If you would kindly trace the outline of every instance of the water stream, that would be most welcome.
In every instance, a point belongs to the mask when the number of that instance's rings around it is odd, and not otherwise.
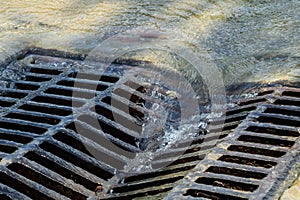
[[[253,82],[258,81],[269,82],[277,80],[298,80],[300,72],[299,68],[300,14],[300,2],[296,0],[282,1],[274,0],[228,0],[224,1],[210,0],[197,1],[193,0],[182,1],[178,0],[158,0],[154,1],[134,0],[53,0],[46,1],[31,0],[17,0],[13,1],[0,1],[0,59],[3,59],[22,48],[33,45],[38,47],[55,49],[79,53],[88,53],[102,41],[111,36],[140,26],[156,28],[161,31],[167,30],[180,34],[187,47],[197,47],[209,54],[224,75],[224,81],[226,85],[242,82]]]

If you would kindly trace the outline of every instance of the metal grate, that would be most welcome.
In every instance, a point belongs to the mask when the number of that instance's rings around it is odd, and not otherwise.
[[[101,199],[129,199],[153,196],[154,199],[168,198],[173,199],[202,198],[215,199],[250,199],[269,195],[277,182],[282,179],[282,173],[297,154],[298,129],[300,109],[298,105],[300,90],[288,87],[263,89],[256,97],[239,101],[237,106],[228,110],[225,117],[211,121],[212,129],[209,133],[203,131],[195,138],[181,142],[173,148],[154,156],[153,166],[172,162],[167,167],[151,172],[135,174],[118,173],[118,169],[123,168],[133,156],[127,152],[137,153],[148,147],[148,141],[142,141],[136,136],[141,130],[142,119],[151,111],[145,105],[151,104],[155,101],[145,92],[152,90],[132,81],[123,82],[117,98],[111,95],[114,85],[117,84],[124,71],[132,67],[125,65],[113,65],[98,75],[83,69],[82,57],[64,54],[64,58],[58,56],[61,52],[48,52],[49,57],[39,50],[31,50],[18,56],[18,60],[9,63],[8,66],[22,66],[22,78],[14,80],[0,95],[0,199],[86,199],[94,196],[97,186],[102,185]],[[176,110],[176,102],[168,100],[162,88],[160,94],[162,98],[154,100],[161,104],[167,104],[169,109]],[[108,139],[125,152],[119,153],[104,141]],[[103,159],[95,158],[90,150],[103,155]],[[92,123],[90,118],[96,118],[102,130]],[[223,131],[218,131],[219,125],[225,119]],[[114,117],[122,118],[121,123],[115,122]],[[168,120],[172,123],[176,122],[176,117]],[[178,159],[177,156],[180,151],[185,151]],[[126,112],[129,104],[129,116]],[[218,146],[213,145],[218,141]],[[112,106],[112,100],[116,102]]]
[[[282,87],[268,88],[257,96],[245,104],[261,101],[260,100],[266,99],[257,105],[255,110],[251,111],[247,117],[234,131],[234,132],[208,154],[183,181],[184,182],[170,192],[168,198],[173,199],[189,199],[193,198],[224,199],[265,199],[277,196],[276,192],[287,176],[287,172],[297,160],[299,153],[299,104],[296,102],[299,101],[300,90],[296,88]]]

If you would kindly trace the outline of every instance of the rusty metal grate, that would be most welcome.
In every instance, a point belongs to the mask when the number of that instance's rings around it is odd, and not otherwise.
[[[119,98],[115,99],[118,103],[113,105],[111,91],[122,75],[123,71],[130,69],[128,65],[113,65],[101,73],[101,79],[97,74],[81,71],[83,57],[76,57],[65,54],[63,59],[59,53],[53,52],[49,57],[39,50],[31,50],[18,56],[18,60],[8,63],[9,66],[23,66],[22,78],[13,81],[13,87],[7,87],[0,95],[0,199],[86,199],[95,195],[95,189],[100,183],[104,188],[101,199],[125,199],[142,198],[148,196],[159,199],[166,197],[172,199],[202,198],[215,199],[250,199],[256,197],[264,197],[273,191],[277,180],[282,180],[282,173],[297,154],[298,129],[300,109],[298,105],[300,90],[286,87],[262,89],[255,98],[238,101],[237,106],[228,110],[225,116],[211,122],[212,130],[208,133],[202,130],[198,137],[181,142],[175,147],[155,156],[153,166],[174,161],[166,167],[152,172],[131,175],[117,173],[118,169],[124,167],[132,155],[125,152],[139,152],[148,147],[147,143],[143,143],[135,136],[140,130],[143,117],[150,112],[145,105],[153,100],[147,96],[146,88],[129,81],[123,84],[122,90],[118,91]],[[106,138],[125,151],[121,154],[105,142]],[[89,123],[91,117],[96,117],[103,130],[98,130],[94,124]],[[103,155],[102,160],[94,157],[87,148]],[[168,102],[170,109],[176,110],[176,102]],[[219,124],[226,119],[222,132],[218,131]],[[116,115],[123,123],[119,124],[113,120]],[[123,112],[126,108],[129,104],[129,115]],[[112,105],[118,111],[112,114]],[[185,151],[178,159],[178,152]],[[169,120],[176,123],[176,118]],[[161,104],[167,101],[159,100]],[[190,144],[187,150],[183,148]],[[219,145],[214,145],[217,140]],[[164,91],[160,91],[163,97]]]
[[[284,87],[278,87],[274,88],[266,88],[256,98],[245,103],[263,101],[257,105],[255,110],[251,111],[245,120],[221,143],[208,154],[183,181],[181,185],[170,191],[168,198],[173,199],[207,198],[210,199],[235,199],[239,200],[246,199],[265,199],[279,197],[276,192],[287,176],[287,172],[297,160],[299,156],[299,102],[300,90],[296,88]]]

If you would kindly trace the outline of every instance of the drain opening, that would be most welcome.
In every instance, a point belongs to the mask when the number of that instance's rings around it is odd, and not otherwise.
[[[122,193],[132,191],[139,190],[150,187],[159,186],[166,184],[175,182],[183,178],[183,176],[177,176],[179,177],[174,177],[166,179],[156,180],[158,181],[153,181],[145,183],[139,183],[126,186],[120,187],[116,187],[113,189],[113,193]]]
[[[51,80],[51,78],[42,77],[38,76],[33,76],[27,75],[25,79],[26,81],[35,82],[46,82]]]
[[[295,106],[299,107],[300,106],[299,101],[300,100],[287,100],[279,99],[275,101],[274,104],[277,105],[282,105]]]
[[[226,116],[228,116],[236,114],[244,113],[248,113],[253,110],[256,109],[256,106],[251,106],[247,107],[243,107],[238,109],[236,109],[229,111],[226,112]]]
[[[86,188],[92,191],[95,189],[98,184],[91,181],[63,167],[55,162],[50,160],[45,157],[41,156],[34,152],[29,152],[24,155],[24,157],[28,158],[28,159],[33,161],[57,173],[66,178],[74,181],[75,183],[80,184]]]
[[[298,97],[299,98],[300,97],[300,93],[298,92],[289,91],[285,91],[281,94],[284,96]]]
[[[48,107],[40,105],[40,106],[26,104],[21,106],[20,105],[19,109],[36,112],[48,114],[54,114],[61,116],[67,116],[71,114],[72,114],[72,110],[58,109],[60,108],[54,107]]]
[[[255,191],[258,187],[258,185],[249,184],[245,183],[232,181],[228,180],[214,178],[210,178],[203,177],[196,179],[196,183],[204,184],[209,185],[220,187],[222,187],[230,189],[244,191],[251,192]]]
[[[130,130],[134,131],[138,133],[141,133],[142,131],[142,127],[138,125],[131,119],[128,118],[128,116],[123,116],[114,112],[114,113],[110,110],[102,106],[98,105],[96,105],[95,108],[96,113],[103,116],[112,121],[116,121],[115,120],[116,117],[118,120],[118,124],[119,124]]]
[[[135,137],[132,136],[116,128],[112,125],[109,124],[103,120],[98,118],[97,120],[98,124],[94,124],[90,122],[94,122],[95,120],[92,116],[88,115],[82,115],[77,119],[79,120],[93,126],[94,128],[98,129],[100,124],[102,131],[113,136],[115,138],[117,138],[121,140],[126,143],[128,143],[133,146],[137,146]]]
[[[228,155],[222,155],[218,160],[226,162],[241,164],[246,165],[257,167],[270,168],[271,168],[277,165],[277,163],[275,162],[270,161],[266,161],[255,159],[251,159],[243,157],[232,156]]]
[[[133,152],[128,148],[126,148],[113,141],[111,141],[114,145],[112,145],[108,142],[108,138],[105,137],[90,129],[88,129],[79,123],[76,124],[76,127],[74,123],[70,123],[70,124],[66,126],[66,128],[74,131],[74,132],[79,134],[91,140],[96,142],[96,143],[105,148],[114,152],[116,152],[117,151],[115,147],[114,147],[115,144],[118,148],[122,148],[120,149],[118,149],[118,154],[119,153],[124,156],[132,159],[133,158],[134,158],[133,154],[129,154],[126,152]],[[120,150],[123,149],[124,151]]]
[[[14,178],[9,176],[6,174],[2,172],[0,172],[0,177],[1,183],[6,185],[20,192],[33,199],[37,199],[46,200],[52,199],[39,191],[30,187],[26,184],[25,184]]]
[[[250,104],[254,104],[264,102],[266,101],[265,98],[259,98],[257,99],[250,100],[244,101],[239,103],[240,106],[245,106]]]
[[[275,91],[273,90],[268,90],[266,91],[260,92],[256,95],[258,96],[262,96],[266,95],[271,94]]]
[[[17,89],[22,90],[33,90],[31,91],[36,90],[41,86],[29,84],[20,83],[16,83],[15,85]]]
[[[76,105],[76,107],[79,107],[83,105],[85,103],[78,101],[77,101],[74,99],[70,100],[57,98],[46,96],[37,96],[32,99],[32,101],[36,102],[52,104],[65,106],[69,107],[73,107],[71,106]]]
[[[5,144],[0,144],[0,151],[6,153],[11,153],[15,152],[18,148],[10,146],[4,145]]]
[[[298,127],[299,125],[299,121],[298,121],[287,119],[282,118],[278,117],[271,117],[261,116],[257,118],[257,121],[263,123],[267,123],[281,125],[287,126]]]
[[[248,131],[258,133],[270,134],[275,135],[282,136],[299,137],[299,133],[295,131],[289,130],[278,129],[269,127],[252,126],[251,126],[246,129],[246,131]]]
[[[129,114],[134,117],[138,119],[143,119],[145,115],[144,114],[144,113],[137,110],[133,108],[129,105],[129,106],[126,104],[120,101],[115,101],[114,104],[114,106],[118,109],[123,111],[127,113],[129,110]],[[108,97],[104,97],[101,101],[111,106],[111,102],[112,100],[110,96],[106,96]],[[139,105],[137,104],[136,104],[137,106]],[[133,101],[132,99],[131,101]]]
[[[295,116],[300,117],[300,111],[292,110],[290,110],[282,108],[281,109],[277,108],[268,108],[265,110],[265,114],[266,113],[281,114],[289,116],[289,115],[291,116]]]
[[[294,142],[285,140],[274,139],[272,138],[267,138],[255,136],[246,135],[242,135],[236,140],[241,141],[255,143],[271,145],[277,146],[288,147],[292,147],[294,144]]]
[[[15,102],[10,102],[2,100],[0,100],[0,107],[9,107],[15,104]]]
[[[27,137],[23,135],[17,134],[8,133],[0,132],[0,139],[3,140],[13,141],[18,143],[25,144],[26,144],[32,141],[33,139],[34,138]]]
[[[119,79],[118,77],[102,75],[91,74],[85,73],[79,72],[81,73],[75,72],[71,73],[67,76],[73,78],[77,78],[77,80],[81,80],[77,77],[79,77],[83,80],[95,81],[99,81],[111,83],[116,83]]]
[[[28,167],[18,163],[14,163],[10,165],[9,164],[8,168],[13,171],[31,180],[44,186],[61,194],[72,199],[85,199],[87,198],[83,195],[75,191],[74,191],[67,187],[37,172]]]
[[[47,89],[44,93],[49,94],[59,95],[69,97],[74,97],[81,98],[90,99],[94,97],[94,94],[87,92],[82,91],[78,91],[74,92],[72,89],[72,88],[68,90],[67,89],[57,88],[51,88]]]
[[[184,196],[200,197],[207,198],[213,200],[247,200],[247,198],[243,198],[229,195],[215,193],[207,191],[191,189],[188,189]]]
[[[58,124],[60,120],[55,118],[45,117],[46,116],[40,117],[42,116],[36,116],[28,114],[15,113],[11,113],[5,116],[6,118],[17,119],[33,122],[42,123],[53,125]]]
[[[47,130],[47,129],[39,127],[17,123],[8,122],[0,121],[0,127],[4,129],[15,130],[16,130],[32,133],[38,134],[42,134],[46,132]]]
[[[124,183],[138,182],[142,180],[156,178],[154,177],[158,177],[171,174],[175,174],[175,173],[187,171],[194,168],[195,165],[190,165],[192,166],[186,166],[173,169],[166,170],[160,171],[156,171],[149,173],[142,174],[133,176],[127,177],[124,179]]]
[[[14,92],[9,91],[5,91],[5,92],[1,94],[1,97],[7,97],[21,99],[27,96],[28,94],[29,93]]]
[[[5,195],[1,194],[0,195],[0,199],[3,200],[14,200],[9,197]]]
[[[144,197],[152,196],[164,193],[169,191],[173,188],[171,187],[165,187],[167,188],[153,190],[145,192],[142,192],[135,194],[132,195],[126,194],[126,196],[122,196],[118,197],[117,196],[110,198],[104,198],[108,200],[108,199],[119,200],[131,200],[135,198]]]
[[[48,69],[38,68],[31,67],[30,72],[38,74],[45,74],[54,75],[58,75],[62,73],[62,71],[54,70],[54,69],[52,70]]]
[[[73,88],[76,81],[76,87],[81,89],[85,89],[95,91],[93,90],[99,91],[103,91],[109,87],[98,82],[93,83],[91,82],[85,82],[76,80],[64,80],[62,81],[57,82],[57,85],[65,86]]]
[[[92,157],[95,157],[92,155],[98,155],[97,160],[107,164],[115,168],[122,169],[126,163],[123,161],[119,160],[116,158],[106,153],[99,150],[94,147],[91,147],[89,144],[89,148],[87,151],[86,147],[81,141],[77,140],[76,139],[69,136],[69,137],[65,135],[62,138],[62,135],[55,134],[54,138],[58,138],[58,140],[88,155]],[[65,139],[68,138],[68,140],[63,140],[61,139]]]
[[[266,177],[267,175],[267,174],[245,170],[235,169],[224,167],[211,166],[204,172],[210,172],[220,174],[225,174],[233,176],[248,178],[258,179],[262,179]]]
[[[232,145],[227,149],[230,151],[234,151],[246,153],[262,155],[273,157],[280,157],[286,154],[286,152],[271,150],[259,148],[250,147],[242,146]]]
[[[44,143],[39,146],[46,151],[58,156],[63,159],[91,173],[105,180],[106,180],[110,179],[113,175],[113,174],[98,167],[93,164],[86,161],[82,158],[78,157],[71,153],[59,147],[47,142]]]

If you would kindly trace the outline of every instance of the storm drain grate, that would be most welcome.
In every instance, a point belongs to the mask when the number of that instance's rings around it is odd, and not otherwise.
[[[299,153],[299,105],[297,102],[299,99],[300,90],[296,88],[284,87],[279,87],[275,88],[267,88],[265,92],[267,101],[257,105],[256,109],[250,112],[246,119],[222,142],[209,153],[192,171],[183,181],[180,185],[173,189],[169,194],[168,198],[174,199],[206,198],[215,200],[234,199],[265,199],[279,197],[276,193],[292,166],[297,160]],[[260,94],[251,101],[256,103],[260,98]]]
[[[95,188],[101,184],[104,188],[100,199],[130,199],[149,196],[157,198],[183,199],[193,197],[201,197],[211,199],[247,199],[255,197],[264,197],[271,189],[276,181],[298,151],[296,147],[299,134],[298,129],[300,109],[298,105],[300,90],[291,88],[268,88],[262,91],[254,98],[240,101],[236,107],[228,110],[225,116],[211,122],[212,129],[209,133],[203,132],[193,139],[180,142],[175,147],[155,156],[152,164],[157,166],[172,163],[156,171],[131,175],[127,174],[118,174],[118,169],[122,169],[133,156],[127,152],[137,153],[148,147],[137,138],[144,116],[151,112],[147,107],[155,101],[147,96],[146,89],[132,81],[125,82],[117,93],[118,97],[110,95],[114,85],[118,82],[124,71],[130,69],[130,66],[114,65],[99,74],[80,71],[81,61],[55,56],[45,56],[31,50],[20,59],[9,64],[23,67],[22,78],[13,81],[13,87],[7,87],[0,95],[0,199],[86,199],[95,195]],[[118,151],[107,143],[107,139],[123,151]],[[219,124],[225,120],[222,132],[218,131]],[[176,111],[176,104],[171,103],[167,106]],[[96,159],[90,152],[104,155]],[[170,102],[155,99],[158,103],[165,104]],[[215,148],[215,141],[223,141]],[[113,118],[123,119],[118,124]],[[176,123],[176,119],[171,118],[172,122]],[[178,158],[178,151],[183,154]],[[163,97],[164,91],[160,91]],[[97,124],[101,126],[100,131]]]

